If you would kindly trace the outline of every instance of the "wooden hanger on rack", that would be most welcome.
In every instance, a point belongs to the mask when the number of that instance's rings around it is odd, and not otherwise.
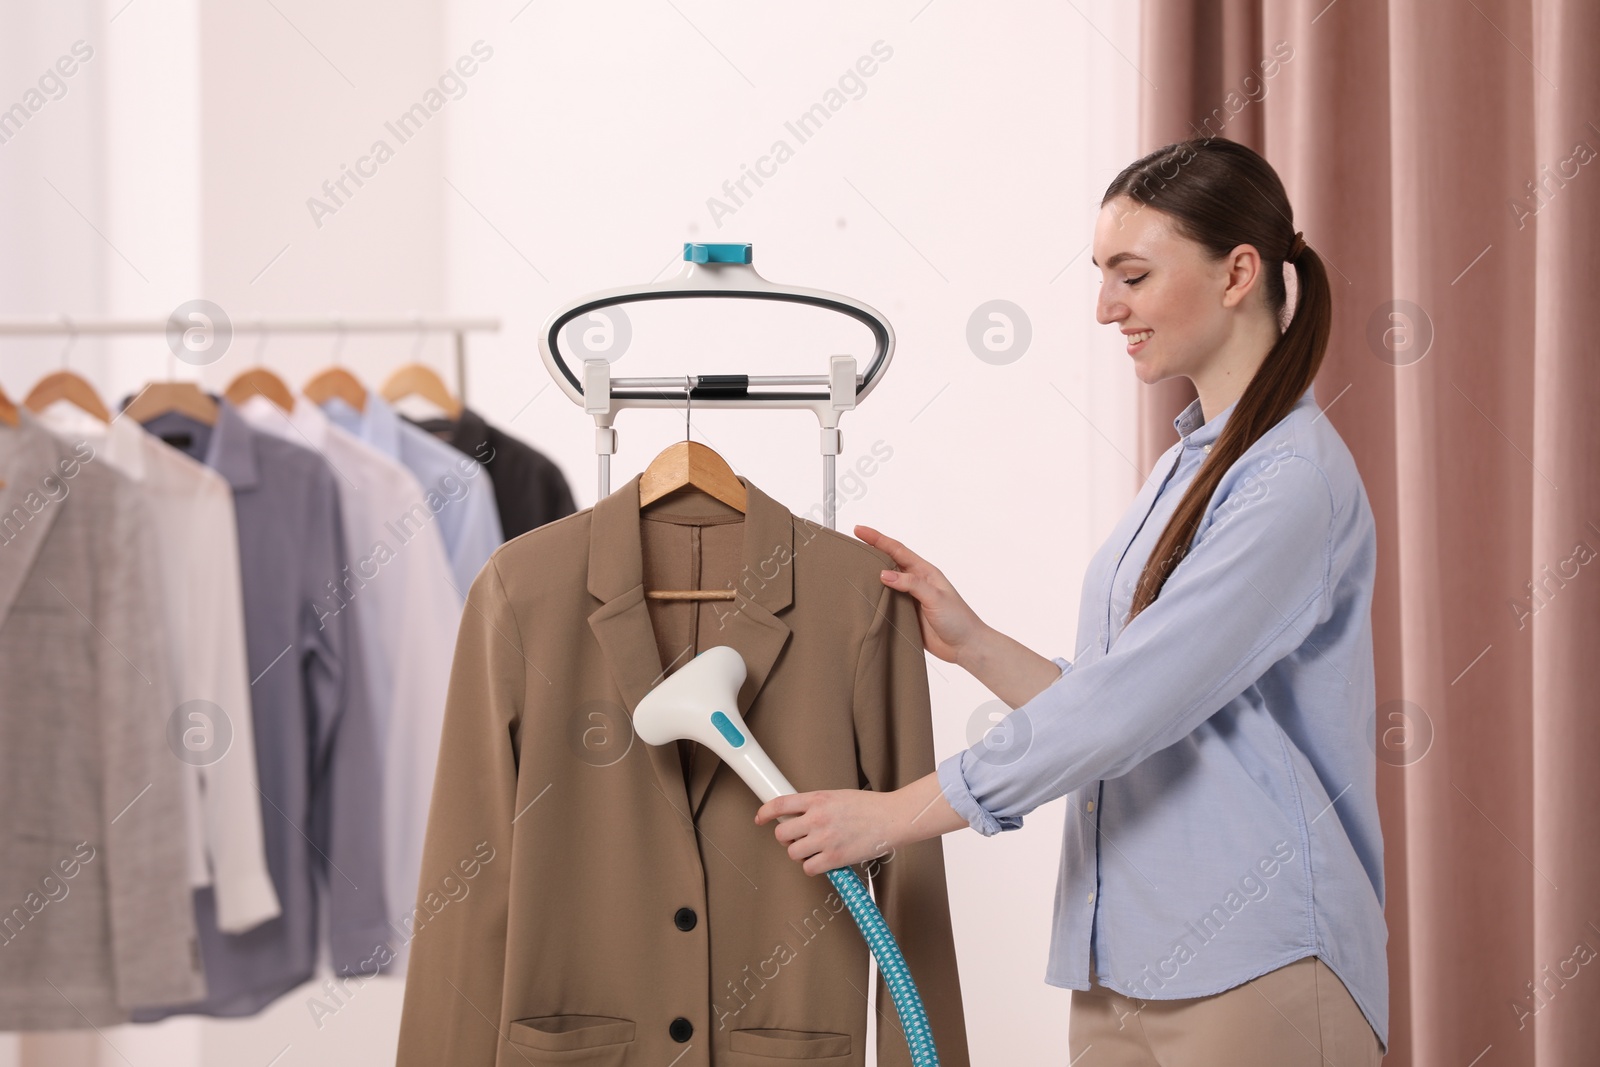
[[[17,408],[9,398],[2,385],[0,388],[0,424],[4,424],[14,428],[20,426],[20,418]],[[5,489],[7,484],[5,478],[0,478],[0,490]]]
[[[416,396],[428,401],[441,409],[451,421],[459,419],[462,409],[462,402],[452,394],[438,373],[426,365],[418,362],[413,362],[404,365],[391,374],[381,387],[380,394],[387,402],[395,403],[408,396]]]
[[[59,370],[47,374],[36,383],[24,401],[25,406],[35,414],[42,412],[57,400],[66,401],[102,422],[109,423],[112,418],[108,408],[93,387],[85,378],[70,370]]]
[[[742,513],[747,512],[747,489],[723,458],[708,446],[687,439],[688,430],[690,385],[686,379],[686,439],[670,446],[656,456],[641,475],[639,489],[641,510],[670,493],[688,487],[696,488]],[[732,600],[736,598],[735,590],[647,590],[646,598],[670,600]]]
[[[168,380],[148,382],[124,407],[122,413],[142,424],[147,423],[164,414],[175,413],[191,418],[204,425],[215,426],[219,416],[219,404],[194,381],[172,379],[174,368],[173,357],[168,355]]]
[[[306,382],[302,391],[307,399],[321,407],[336,396],[357,411],[364,411],[368,390],[348,370],[335,366],[321,371]]]
[[[90,381],[67,367],[67,359],[76,341],[77,332],[68,319],[69,339],[61,354],[62,369],[47,374],[39,380],[25,398],[24,405],[35,414],[42,412],[57,400],[65,401],[104,423],[109,423],[113,417]]]
[[[174,412],[194,419],[208,426],[216,425],[219,410],[217,402],[192,381],[158,381],[149,383],[123,408],[123,413],[140,423],[146,423],[163,414]]]
[[[342,348],[344,337],[343,328],[341,324],[332,359],[332,365],[317,373],[304,384],[302,392],[307,399],[320,407],[336,396],[357,411],[364,411],[368,391],[353,374],[338,364],[339,353]]]
[[[224,396],[230,403],[241,405],[258,393],[286,413],[293,411],[295,403],[294,396],[285,382],[275,373],[264,366],[256,366],[247,369],[236,376],[226,389]]]
[[[262,330],[255,357],[255,365],[241,372],[229,384],[223,395],[231,404],[242,405],[255,395],[259,394],[286,413],[293,412],[295,401],[293,394],[282,378],[265,366],[262,354],[267,344],[267,332]]]

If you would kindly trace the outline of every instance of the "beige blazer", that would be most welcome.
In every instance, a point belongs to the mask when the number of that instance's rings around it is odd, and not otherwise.
[[[863,543],[791,514],[748,481],[747,515],[691,489],[639,510],[637,476],[594,506],[511,540],[496,552],[472,585],[458,638],[424,853],[397,1061],[401,1066],[551,1064],[752,1067],[796,1060],[843,1067],[865,1063],[869,951],[827,878],[807,875],[753,814],[760,803],[740,778],[695,744],[654,747],[633,736],[628,716],[653,684],[708,646],[731,644],[749,665],[738,706],[755,736],[798,789],[897,788],[934,770],[928,683],[914,600],[878,581],[890,558]],[[969,1063],[939,838],[860,866],[912,969],[947,1067]],[[910,1064],[892,1000],[877,979],[877,1063]],[[736,588],[737,601],[676,602],[645,599],[646,588]]]

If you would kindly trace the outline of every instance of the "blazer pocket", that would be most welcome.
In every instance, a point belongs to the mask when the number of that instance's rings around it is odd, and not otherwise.
[[[772,1059],[816,1061],[850,1056],[851,1050],[851,1037],[847,1034],[767,1028],[731,1031],[729,1050],[738,1053],[743,1053]]]
[[[592,1015],[556,1015],[515,1020],[510,1024],[508,1039],[513,1044],[550,1054],[542,1058],[540,1062],[580,1065],[591,1067],[620,1067],[628,1048],[635,1038],[635,1024],[632,1020]]]

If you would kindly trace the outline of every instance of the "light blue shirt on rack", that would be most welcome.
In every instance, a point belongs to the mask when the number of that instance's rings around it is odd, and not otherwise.
[[[338,398],[331,398],[322,408],[335,423],[410,469],[428,496],[422,504],[436,516],[450,562],[455,588],[462,601],[481,568],[503,539],[491,478],[479,460],[459,451],[402,418],[394,408],[375,393],[369,392],[361,412]],[[421,521],[420,516],[408,516],[407,522]]]
[[[1124,626],[1140,570],[1237,403],[1205,422],[1197,399],[1173,421],[1181,440],[1162,456],[1119,525],[1089,563],[1082,590],[1075,661],[1052,658],[1063,674],[973,745],[939,762],[938,779],[951,805],[985,836],[1020,827],[1025,813],[1064,795],[1068,803],[1046,982],[1071,989],[1088,989],[1091,965],[1100,984],[1129,996],[1158,1000],[1216,994],[1302,957],[1317,955],[1341,978],[1387,1051],[1388,991],[1381,833],[1376,799],[1375,690],[1370,609],[1376,562],[1375,523],[1354,459],[1309,390],[1229,468],[1207,505],[1195,539],[1154,602]]]

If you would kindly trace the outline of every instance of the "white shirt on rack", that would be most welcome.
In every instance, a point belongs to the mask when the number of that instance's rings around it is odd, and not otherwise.
[[[37,416],[40,422],[64,441],[88,443],[98,458],[139,486],[154,524],[157,559],[150,561],[159,577],[177,707],[169,741],[192,770],[184,779],[191,886],[213,888],[220,929],[233,934],[245,931],[281,914],[265,856],[247,660],[236,522],[231,488],[221,476],[153,436],[132,419],[118,416],[108,425],[61,402]]]
[[[349,574],[330,577],[323,611],[354,611],[362,644],[383,759],[384,865],[395,973],[403,972],[421,878],[431,882],[450,872],[421,872],[421,859],[449,679],[462,603],[452,584],[451,564],[438,523],[431,520],[423,487],[406,467],[337,425],[316,405],[297,395],[292,413],[286,413],[261,396],[253,396],[238,408],[253,426],[318,452],[333,470],[339,493]]]

